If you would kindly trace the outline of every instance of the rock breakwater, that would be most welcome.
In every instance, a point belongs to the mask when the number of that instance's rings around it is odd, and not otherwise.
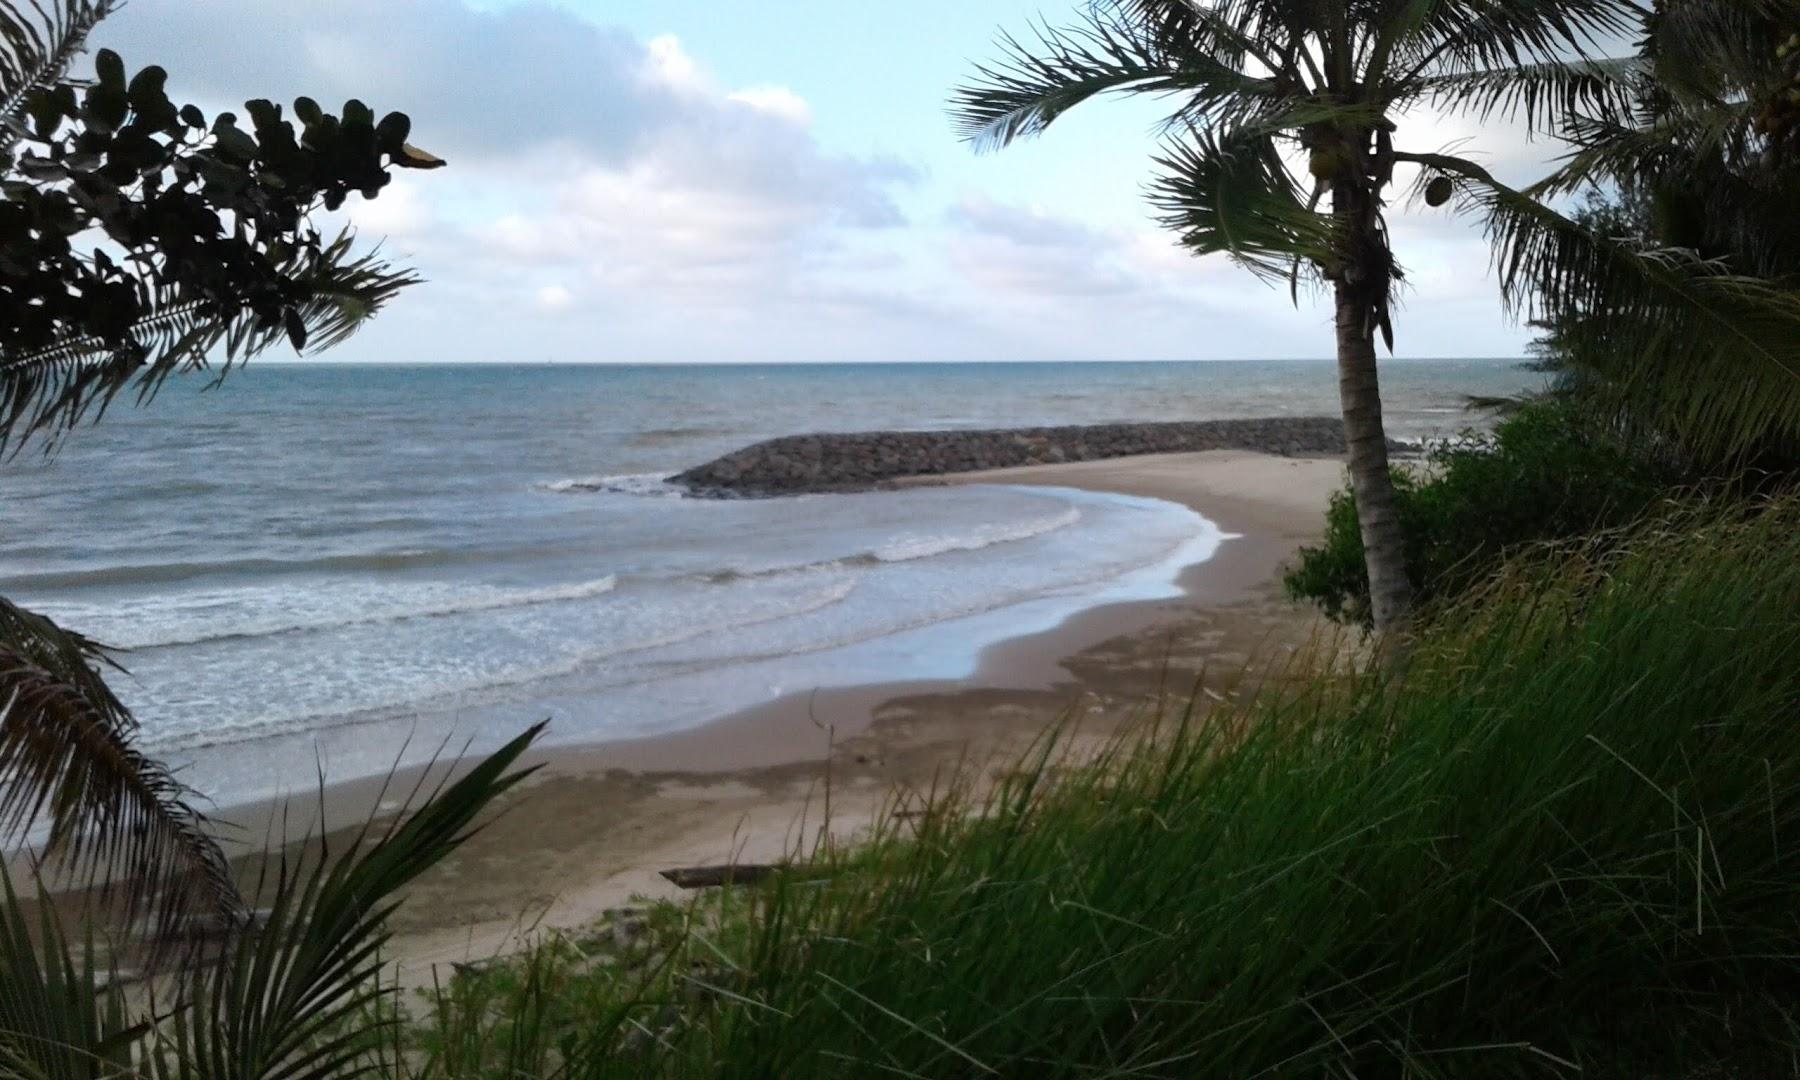
[[[699,495],[752,497],[876,488],[896,478],[1151,454],[1236,449],[1290,456],[1338,455],[1345,451],[1344,426],[1337,417],[1291,417],[951,431],[898,431],[787,436],[758,443],[673,476],[669,481]]]

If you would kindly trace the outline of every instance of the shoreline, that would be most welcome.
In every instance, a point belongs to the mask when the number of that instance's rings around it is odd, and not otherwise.
[[[845,705],[829,714],[852,722],[837,724],[840,736],[866,731],[876,706],[892,700],[961,689],[1047,690],[1072,681],[1065,660],[1108,639],[1154,629],[1196,606],[1229,605],[1267,591],[1280,567],[1299,545],[1316,537],[1328,491],[1319,491],[1320,469],[1342,471],[1339,457],[1282,457],[1258,451],[1219,450],[1137,456],[901,478],[893,488],[997,484],[1067,488],[1160,499],[1194,510],[1221,528],[1227,536],[1210,558],[1180,567],[1172,584],[1180,594],[1164,599],[1109,601],[1084,606],[1050,628],[1005,638],[978,651],[971,674],[963,677],[888,680],[795,693],[726,713],[692,728],[637,738],[553,745],[531,751],[523,763],[552,765],[604,755],[610,769],[632,772],[715,773],[794,764],[823,756],[765,739],[746,741],[743,734],[767,735],[770,718],[791,718],[807,703]],[[323,791],[329,803],[362,807],[347,819],[335,812],[327,822],[331,830],[360,821],[376,806],[378,790],[403,791],[425,773],[444,773],[443,760],[435,764],[406,766],[392,774],[326,782]],[[259,833],[274,808],[303,797],[261,798],[217,805],[211,815]],[[1198,482],[1188,475],[1195,466],[1213,466]],[[1280,489],[1285,472],[1302,480],[1298,485]]]
[[[1162,695],[1187,697],[1200,673],[1223,694],[1252,662],[1306,644],[1319,620],[1285,602],[1276,579],[1280,566],[1321,528],[1325,500],[1342,482],[1340,459],[1283,457],[1248,451],[1206,451],[1117,458],[903,479],[896,486],[999,483],[1069,487],[1162,499],[1193,509],[1230,535],[1210,558],[1180,570],[1178,598],[1119,602],[1084,608],[1048,630],[1010,638],[983,650],[968,678],[886,682],[789,695],[685,731],[632,740],[534,749],[523,764],[546,767],[504,800],[492,825],[414,885],[393,922],[392,958],[409,985],[429,983],[432,966],[512,952],[533,931],[589,925],[637,895],[675,895],[656,871],[681,865],[777,860],[823,836],[849,837],[869,824],[891,800],[991,762],[1008,764],[1054,723],[1072,722],[1084,738],[1105,739]],[[281,834],[289,844],[337,833],[394,812],[415,785],[435,783],[472,763],[450,757],[436,766],[408,768],[392,776],[325,784],[317,798],[221,807],[212,814],[251,840]],[[241,869],[256,863],[261,842],[227,849]]]

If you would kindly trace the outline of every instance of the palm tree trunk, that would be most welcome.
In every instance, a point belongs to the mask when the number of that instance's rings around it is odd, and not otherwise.
[[[1396,639],[1409,630],[1412,599],[1404,542],[1389,465],[1379,389],[1373,329],[1368,326],[1367,306],[1356,298],[1354,289],[1340,281],[1336,285],[1336,325],[1340,396],[1347,443],[1348,465],[1363,542],[1375,630],[1385,638]]]

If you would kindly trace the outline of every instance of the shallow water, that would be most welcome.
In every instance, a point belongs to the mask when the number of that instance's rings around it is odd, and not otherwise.
[[[558,740],[592,741],[676,730],[778,695],[824,685],[965,673],[984,644],[1043,627],[1099,600],[1167,594],[1176,569],[1211,552],[1218,530],[1191,512],[1165,503],[1060,490],[982,487],[730,502],[677,498],[659,477],[760,438],[809,430],[961,427],[1331,413],[1336,402],[1329,364],[1244,364],[692,367],[688,368],[257,366],[202,394],[197,380],[171,386],[148,409],[117,409],[98,427],[78,431],[55,459],[18,458],[0,467],[0,593],[130,652],[120,692],[142,717],[145,748],[186,765],[188,781],[225,802],[306,784],[318,755],[336,780],[385,769],[409,734],[421,755],[452,733],[488,744],[547,714]],[[1466,425],[1460,395],[1514,392],[1533,378],[1507,362],[1394,362],[1385,381],[1391,430],[1409,438]]]

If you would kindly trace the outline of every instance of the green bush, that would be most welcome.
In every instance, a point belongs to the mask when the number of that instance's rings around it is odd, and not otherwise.
[[[1407,542],[1408,567],[1417,599],[1423,603],[1459,594],[1493,569],[1508,554],[1526,543],[1583,536],[1638,519],[1683,479],[1672,466],[1626,442],[1572,406],[1544,400],[1520,408],[1489,435],[1469,435],[1430,447],[1422,467],[1397,466],[1394,470],[1398,511]],[[1370,624],[1367,575],[1357,513],[1348,487],[1331,498],[1322,544],[1300,550],[1298,563],[1285,577],[1286,590],[1296,599],[1317,602],[1334,620]]]

